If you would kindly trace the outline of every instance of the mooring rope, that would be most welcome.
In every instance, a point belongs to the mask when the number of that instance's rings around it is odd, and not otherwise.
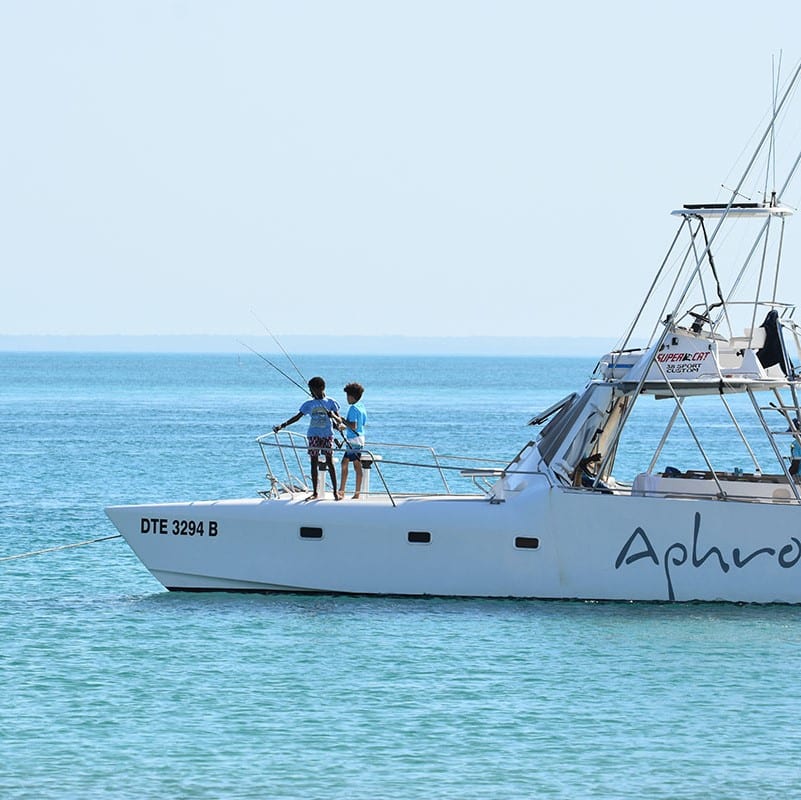
[[[81,542],[57,546],[24,553],[5,557],[0,557],[0,562],[23,558],[61,550],[83,546],[98,542],[117,538],[121,538],[121,534],[117,534],[108,536],[87,540]]]

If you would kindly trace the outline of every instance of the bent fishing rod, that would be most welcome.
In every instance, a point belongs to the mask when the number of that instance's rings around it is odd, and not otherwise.
[[[285,378],[306,394],[312,396],[310,391],[285,372],[279,367],[265,356],[246,343],[238,339],[239,344],[245,347],[267,364],[281,374]]]
[[[278,339],[256,313],[252,308],[251,312],[254,317],[262,326],[269,335],[278,346],[289,361],[304,383],[309,383],[291,356]]]

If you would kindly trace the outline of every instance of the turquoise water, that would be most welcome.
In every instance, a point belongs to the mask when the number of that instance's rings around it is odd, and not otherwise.
[[[800,740],[801,609],[781,607],[396,599],[167,593],[153,580],[120,539],[2,563],[0,750],[0,797],[361,798],[787,798],[801,795]],[[303,398],[294,387],[253,357],[0,354],[0,447],[3,479],[0,497],[0,557],[114,534],[101,508],[108,503],[252,495],[267,484],[255,437],[291,414]],[[304,374],[323,373],[336,400],[349,379],[364,382],[372,440],[432,443],[441,451],[510,458],[530,437],[529,416],[582,384],[594,362],[579,359],[313,358],[296,359]]]

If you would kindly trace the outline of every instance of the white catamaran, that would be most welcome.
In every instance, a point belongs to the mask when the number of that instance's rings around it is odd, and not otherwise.
[[[800,66],[774,103],[766,129],[728,203],[686,205],[677,211],[678,231],[642,305],[618,348],[602,357],[587,385],[531,420],[540,430],[509,463],[497,467],[481,462],[446,464],[433,453],[430,469],[443,480],[440,492],[400,493],[393,492],[390,472],[400,461],[391,446],[372,445],[362,460],[373,483],[358,502],[304,501],[311,488],[303,471],[305,440],[296,434],[272,433],[258,438],[271,486],[257,498],[108,507],[106,513],[143,563],[166,588],[177,590],[229,590],[447,596],[801,603],[801,485],[790,453],[793,440],[801,447],[799,388],[801,380],[801,328],[793,319],[794,306],[778,300],[785,223],[794,210],[781,201],[801,159],[801,152],[775,190],[760,190],[760,201],[740,202],[761,166],[775,165],[774,135],[799,76]],[[701,468],[687,469],[664,463],[673,438],[690,437]],[[634,442],[625,435],[637,409],[658,399],[650,431],[639,425]],[[473,482],[470,494],[453,494],[446,479],[453,469]],[[616,467],[640,459],[639,467],[624,481]],[[694,424],[693,404],[703,406],[703,425]],[[714,424],[709,424],[711,403],[720,411]],[[747,468],[721,468],[744,458]]]

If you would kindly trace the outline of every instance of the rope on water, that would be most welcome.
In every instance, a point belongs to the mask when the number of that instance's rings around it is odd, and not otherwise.
[[[0,557],[0,562],[8,561],[66,549],[79,547],[102,541],[110,540],[117,538],[121,538],[121,534],[117,534],[108,536],[87,540],[81,542],[57,546],[5,557]]]

